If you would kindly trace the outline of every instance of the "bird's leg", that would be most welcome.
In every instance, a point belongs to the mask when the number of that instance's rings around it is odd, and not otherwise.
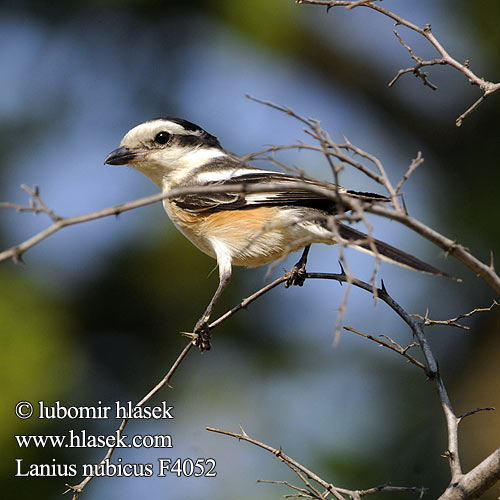
[[[208,321],[211,315],[213,309],[216,303],[229,282],[231,277],[231,263],[227,261],[223,261],[218,258],[219,270],[219,277],[220,279],[218,287],[215,293],[205,311],[196,324],[193,334],[193,341],[196,346],[199,347],[200,351],[210,350],[211,345],[210,340],[211,336]]]
[[[302,254],[298,262],[294,266],[291,271],[289,277],[285,283],[285,287],[287,288],[291,286],[301,286],[304,284],[306,271],[306,266],[308,254],[310,249],[310,245],[305,246]]]

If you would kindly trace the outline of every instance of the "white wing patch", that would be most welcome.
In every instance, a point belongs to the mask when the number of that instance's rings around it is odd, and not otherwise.
[[[201,184],[210,183],[223,183],[230,180],[234,182],[238,182],[238,177],[251,174],[266,174],[271,173],[276,174],[272,172],[255,169],[236,167],[234,168],[227,168],[215,171],[207,171],[198,173],[195,178],[197,183]],[[220,156],[224,156],[226,154],[220,151]],[[213,158],[206,158],[208,160]]]

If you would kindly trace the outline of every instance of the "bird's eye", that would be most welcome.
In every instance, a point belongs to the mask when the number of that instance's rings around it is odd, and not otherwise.
[[[163,132],[159,132],[155,137],[154,141],[159,144],[163,145],[167,143],[168,142],[170,138],[170,134],[168,132],[162,131]]]

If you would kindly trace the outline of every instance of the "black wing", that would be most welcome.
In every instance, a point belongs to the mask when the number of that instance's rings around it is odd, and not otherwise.
[[[336,206],[335,201],[320,194],[305,189],[303,184],[324,188],[330,188],[334,194],[337,188],[342,194],[370,201],[389,201],[386,197],[377,194],[347,190],[330,183],[315,181],[281,173],[245,167],[244,168],[219,170],[222,179],[200,183],[201,175],[191,177],[190,185],[219,186],[223,185],[230,186],[241,184],[250,186],[256,184],[260,185],[286,183],[287,187],[281,191],[273,189],[269,191],[246,193],[218,193],[190,194],[177,197],[173,200],[180,208],[194,212],[211,212],[223,210],[248,209],[260,206],[297,206],[314,208],[330,213],[335,212]],[[294,183],[297,187],[293,188]]]

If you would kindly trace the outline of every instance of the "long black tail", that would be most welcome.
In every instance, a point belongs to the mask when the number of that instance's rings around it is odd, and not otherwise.
[[[373,238],[373,243],[380,258],[391,263],[417,271],[442,276],[453,279],[455,278],[440,270],[422,261],[414,256],[400,250],[384,242]],[[375,254],[367,239],[367,235],[349,226],[343,224],[339,224],[338,228],[340,236],[349,241],[365,240],[358,243],[352,246],[360,250],[365,251],[373,255]]]

